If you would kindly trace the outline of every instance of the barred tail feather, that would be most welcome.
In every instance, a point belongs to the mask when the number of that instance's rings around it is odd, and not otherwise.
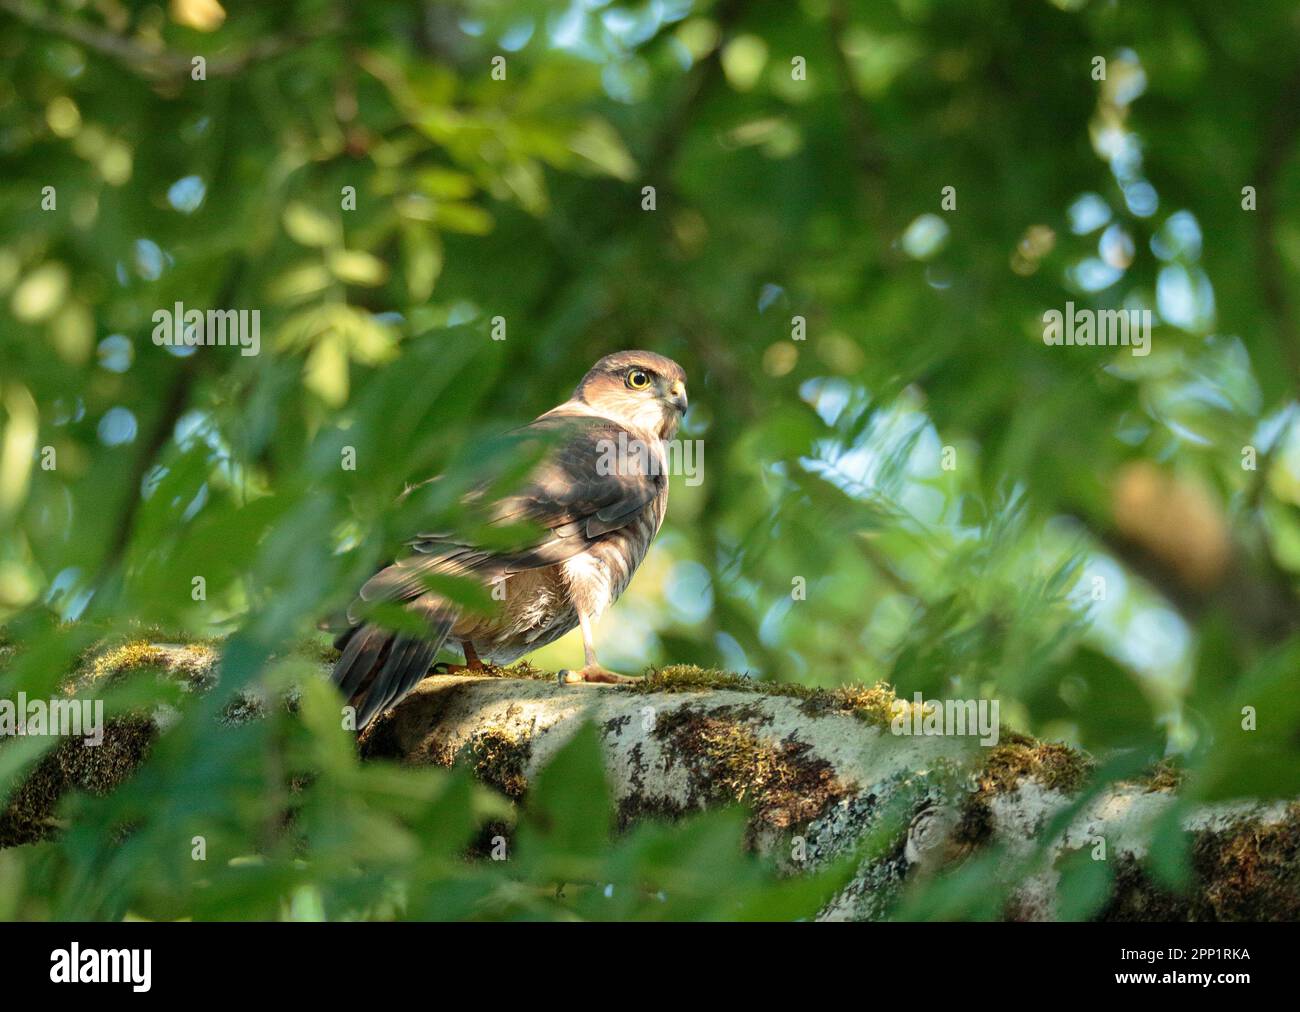
[[[360,625],[347,636],[343,651],[334,668],[332,678],[357,712],[357,731],[361,730],[376,716],[396,704],[425,676],[452,628],[452,615],[432,618],[427,636],[418,637],[369,624]]]

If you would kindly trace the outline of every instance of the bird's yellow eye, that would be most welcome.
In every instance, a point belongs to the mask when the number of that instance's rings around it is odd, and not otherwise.
[[[628,372],[626,380],[627,384],[630,388],[639,390],[644,389],[650,385],[650,378],[646,371],[639,369],[633,369]]]

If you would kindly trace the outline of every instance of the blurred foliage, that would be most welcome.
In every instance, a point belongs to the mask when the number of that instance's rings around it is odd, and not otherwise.
[[[1189,768],[1185,801],[1300,790],[1296,583],[1300,565],[1300,158],[1300,18],[1293,3],[1259,0],[1246,18],[1228,4],[1071,0],[499,2],[0,0],[0,620],[24,650],[0,677],[0,692],[47,693],[93,642],[142,625],[225,640],[229,686],[281,684],[290,668],[271,660],[345,603],[379,560],[418,525],[458,524],[457,495],[492,461],[511,473],[501,433],[563,399],[592,360],[617,348],[652,347],[687,367],[693,404],[683,434],[705,446],[702,486],[675,479],[667,525],[631,591],[601,628],[602,657],[629,667],[688,661],[814,685],[890,679],[902,694],[995,695],[1009,724],[1114,758],[1125,775],[1168,752]],[[743,819],[725,811],[671,831],[649,825],[608,848],[590,742],[576,741],[535,793],[545,823],[524,823],[509,872],[460,856],[499,804],[457,773],[357,765],[326,688],[305,685],[301,713],[211,735],[214,701],[193,701],[139,776],[112,797],[70,801],[75,826],[59,842],[0,854],[0,916],[802,917],[832,881],[783,882],[742,852]],[[156,346],[153,313],[174,306],[260,310],[260,354]],[[1067,306],[1153,310],[1152,351],[1043,345],[1043,313]],[[909,916],[988,916],[976,869],[910,900]],[[290,832],[277,832],[287,776],[310,769]],[[39,755],[30,739],[0,752],[6,784]],[[579,656],[568,639],[534,659],[557,668]],[[199,826],[213,846],[206,865],[189,860]],[[610,884],[557,895],[554,878]],[[1177,881],[1177,841],[1154,858]],[[437,473],[444,478],[393,506],[403,488]],[[1259,731],[1241,731],[1242,707],[1256,708]]]

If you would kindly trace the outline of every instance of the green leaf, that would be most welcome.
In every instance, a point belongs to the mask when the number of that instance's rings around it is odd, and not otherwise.
[[[324,291],[331,284],[331,274],[325,266],[317,262],[309,261],[300,263],[283,272],[270,281],[267,286],[267,296],[275,302],[292,303],[298,302]]]
[[[341,231],[338,223],[315,209],[303,203],[295,201],[286,206],[282,216],[282,220],[286,231],[294,241],[306,246],[321,247],[330,247],[341,241]]]
[[[304,383],[307,388],[319,396],[326,404],[337,407],[347,402],[349,389],[347,342],[342,334],[332,330],[326,332],[314,345],[307,358],[304,368]]]
[[[408,225],[402,229],[402,246],[408,295],[413,302],[424,302],[430,297],[443,267],[444,257],[441,240],[436,232],[416,225]]]
[[[434,207],[432,219],[437,225],[448,231],[472,235],[486,235],[492,230],[494,223],[492,215],[484,209],[476,205],[458,202],[441,202]]]
[[[638,167],[619,135],[606,121],[598,118],[590,118],[569,138],[569,145],[572,151],[602,173],[629,183],[636,177]]]
[[[357,250],[333,250],[328,254],[327,263],[334,276],[346,283],[372,287],[382,284],[387,278],[388,270],[383,261],[369,253]]]
[[[591,874],[608,850],[611,824],[611,809],[599,732],[593,723],[585,723],[536,776],[530,789],[518,837],[518,849],[523,859],[545,876],[581,878]]]

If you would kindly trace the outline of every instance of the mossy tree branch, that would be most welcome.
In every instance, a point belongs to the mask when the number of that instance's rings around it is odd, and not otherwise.
[[[1160,888],[1147,872],[1145,858],[1177,800],[1178,778],[1165,768],[1145,780],[1089,786],[1096,767],[1090,757],[1066,747],[1004,732],[996,746],[982,748],[974,738],[896,735],[889,726],[894,693],[885,685],[824,690],[757,686],[737,676],[684,667],[666,668],[636,687],[564,686],[524,665],[486,677],[431,675],[399,706],[369,727],[357,743],[363,759],[466,766],[512,799],[525,799],[533,777],[587,720],[598,727],[620,829],[646,818],[675,818],[736,801],[751,808],[750,842],[795,872],[816,868],[858,846],[868,833],[890,833],[888,845],[864,862],[854,880],[822,913],[829,919],[868,919],[881,915],[917,878],[958,873],[989,861],[990,874],[1011,875],[1003,916],[1051,920],[1069,909],[1067,865],[1100,854],[1112,872],[1112,887],[1099,916],[1120,919],[1297,919],[1300,909],[1300,805],[1245,802],[1195,809],[1180,819],[1190,850],[1194,878],[1181,894]],[[59,831],[58,799],[70,790],[111,791],[146,757],[159,728],[147,719],[115,722],[98,750],[71,741],[55,748],[11,795],[0,817],[0,847],[21,844]],[[102,657],[90,670],[95,678],[141,664],[162,667],[192,688],[208,689],[216,680],[216,651],[199,645],[134,644]],[[252,706],[236,719],[256,716]]]

